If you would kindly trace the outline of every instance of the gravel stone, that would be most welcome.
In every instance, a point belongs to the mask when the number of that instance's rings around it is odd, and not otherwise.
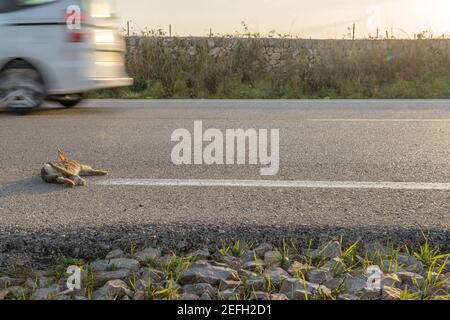
[[[223,280],[232,280],[236,278],[236,273],[233,269],[208,265],[209,266],[197,267],[193,267],[182,272],[180,276],[180,283],[184,284],[203,283],[208,283],[212,285],[217,285]]]
[[[216,292],[216,289],[211,285],[207,283],[196,283],[198,284],[193,284],[185,285],[182,287],[182,291],[187,294],[194,294],[200,296],[201,296],[205,293],[207,293],[211,296],[215,296]]]
[[[206,260],[198,260],[193,262],[192,267],[202,267],[210,265],[210,263]],[[222,264],[221,264],[220,266],[227,266]],[[211,262],[212,265],[215,262]]]
[[[50,300],[56,298],[56,297],[60,291],[60,286],[56,284],[54,284],[54,285],[48,288],[42,288],[38,289],[32,294],[31,299],[34,300]]]
[[[312,258],[321,257],[321,251],[317,249],[307,249],[303,251],[303,255],[308,258]]]
[[[119,258],[124,258],[125,256],[124,252],[121,250],[120,249],[116,249],[116,250],[111,251],[106,255],[105,259],[108,260]]]
[[[124,269],[119,269],[121,270],[111,271],[102,271],[95,274],[96,279],[102,282],[106,282],[106,281],[119,279],[120,280],[124,280],[130,276],[131,274],[130,270]]]
[[[270,297],[272,300],[289,300],[289,298],[284,294],[274,293],[276,294],[271,294]]]
[[[338,300],[360,300],[360,298],[359,297],[355,295],[349,294],[346,293],[346,294],[339,295],[337,299]]]
[[[143,250],[138,252],[135,257],[136,260],[141,263],[145,263],[149,260],[147,259],[153,259],[155,260],[159,258],[161,254],[161,251],[157,249],[149,247],[150,248],[146,248]]]
[[[273,246],[271,244],[265,243],[256,247],[254,250],[259,257],[262,258],[264,257],[266,252],[273,250]]]
[[[173,288],[171,289],[177,290],[181,288],[181,287],[176,281],[172,280],[165,280],[161,282],[162,287],[167,289],[169,288]]]
[[[384,285],[382,292],[382,299],[385,300],[400,300],[402,290],[393,287],[385,286]]]
[[[106,283],[103,287],[93,293],[93,300],[115,300],[122,299],[126,295],[131,295],[131,292],[128,286],[124,281],[120,280],[111,280]]]
[[[377,300],[381,299],[381,289],[379,290],[375,290],[367,288],[364,288],[359,295],[360,299],[363,300]]]
[[[247,284],[251,287],[256,291],[266,291],[268,287],[268,284],[266,278],[262,276],[255,276],[247,279]]]
[[[170,254],[166,254],[162,256],[158,259],[158,263],[161,265],[166,265],[172,260],[173,256],[173,255]]]
[[[402,269],[399,264],[398,265],[395,261],[389,260],[382,260],[381,263],[380,267],[383,272],[388,273],[393,273],[401,271],[403,271],[403,267]]]
[[[200,298],[199,296],[194,294],[189,294],[185,293],[180,295],[177,297],[177,300],[186,301],[192,301],[199,300]]]
[[[221,256],[221,261],[223,261],[224,262],[226,267],[230,267],[234,269],[238,269],[239,268],[241,264],[240,259],[230,255],[226,255],[222,257]]]
[[[256,291],[252,293],[252,298],[258,300],[270,300],[270,296],[269,293],[262,291]]]
[[[259,259],[258,260],[246,262],[242,267],[242,268],[247,270],[252,271],[260,272],[265,266],[265,262]]]
[[[27,279],[24,284],[24,286],[33,290],[35,290],[39,288],[44,288],[49,287],[53,282],[54,284],[55,280],[56,279],[43,277],[44,278],[37,278],[39,279],[31,278],[27,278]]]
[[[361,272],[353,275],[348,275],[346,278],[344,283],[345,289],[344,288],[345,293],[354,294],[356,294],[362,292],[367,285],[367,279]]]
[[[341,278],[336,277],[328,280],[323,283],[323,285],[331,290],[335,290],[336,289],[343,283],[343,279]]]
[[[134,259],[120,258],[116,258],[118,259],[111,259],[110,262],[110,267],[114,267],[118,269],[136,270],[138,269],[140,265],[139,261],[138,261]]]
[[[25,280],[24,286],[33,290],[37,290],[35,289],[39,288],[38,280],[37,279],[27,278],[26,282]]]
[[[418,274],[411,272],[410,272],[404,271],[406,272],[398,272],[395,274],[399,277],[403,284],[405,284],[409,286],[413,286],[417,284],[419,284],[419,285],[424,281],[424,277]]]
[[[146,298],[145,292],[142,290],[136,290],[133,296],[132,300],[145,300]]]
[[[281,253],[278,251],[269,251],[264,254],[264,262],[270,265],[279,265],[282,257]]]
[[[365,248],[367,251],[369,255],[369,258],[376,258],[377,255],[389,255],[390,251],[391,251],[390,248],[376,241],[374,243],[373,241],[365,244]]]
[[[290,278],[283,281],[279,293],[285,294],[288,298],[296,300],[303,300],[307,297],[311,298],[317,296],[330,295],[331,293],[329,289],[323,286],[316,284],[311,283],[307,281],[302,281],[296,278]]]
[[[255,260],[258,256],[255,250],[248,250],[241,256],[240,260],[242,264],[244,264]]]
[[[206,248],[195,251],[195,252],[192,253],[192,256],[195,257],[196,260],[207,260],[212,257],[208,249]]]
[[[236,289],[235,290],[231,289],[227,289],[227,290],[222,291],[219,293],[219,297],[222,299],[227,300],[235,300],[239,299],[240,295],[240,291]]]
[[[320,269],[314,269],[310,270],[307,274],[307,280],[310,282],[317,284],[322,284],[328,280],[330,280],[332,278],[328,269],[318,268]]]
[[[283,280],[290,278],[290,275],[283,269],[279,267],[272,267],[270,268],[265,270],[264,275],[264,277],[268,280],[270,279],[271,282],[276,285],[280,285],[281,284]]]
[[[340,274],[345,272],[346,268],[344,261],[340,258],[334,258],[331,260],[326,262],[323,266],[323,268],[328,269],[333,273],[338,274]]]
[[[21,298],[25,295],[27,295],[30,291],[28,288],[24,288],[20,286],[13,286],[8,288],[9,292],[13,297],[17,298]]]
[[[296,261],[294,261],[289,267],[287,271],[289,274],[293,276],[298,274],[301,273],[306,275],[306,273],[312,268],[306,264]]]
[[[450,293],[450,284],[448,283],[446,284],[448,285],[442,285],[442,286],[431,289],[431,291],[430,293],[434,296],[448,296]],[[446,281],[448,282],[450,281]]]
[[[384,276],[382,280],[382,285],[385,286],[392,287],[396,285],[400,285],[402,282],[402,281],[398,275],[394,274],[388,274]]]
[[[397,256],[397,260],[400,265],[404,265],[406,267],[404,267],[406,271],[412,271],[410,272],[418,271],[422,270],[424,266],[422,262],[415,257],[407,254],[401,253],[400,252]]]
[[[14,286],[18,286],[20,285],[22,281],[19,279],[12,278],[7,276],[2,276],[4,277],[0,277],[0,289],[8,288],[9,287]]]
[[[6,297],[9,293],[9,289],[3,289],[5,290],[0,290],[0,301],[5,299]]]
[[[234,289],[241,287],[242,287],[242,283],[241,281],[223,280],[222,280],[219,285],[219,287],[221,290]]]
[[[320,252],[323,257],[332,258],[337,258],[341,256],[342,255],[342,251],[341,244],[337,241],[333,241],[325,246]]]
[[[109,267],[110,269],[110,264],[108,260],[96,260],[91,263],[90,264],[90,268],[94,270],[95,271],[106,271]]]
[[[208,301],[213,299],[213,297],[207,293],[206,292],[201,295],[199,300],[204,300]]]
[[[164,273],[156,269],[150,268],[144,268],[146,269],[141,269],[140,276],[141,279],[146,283],[148,283],[153,284],[162,282],[164,279]]]

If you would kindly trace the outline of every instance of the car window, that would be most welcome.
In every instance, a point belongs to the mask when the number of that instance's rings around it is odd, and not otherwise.
[[[0,13],[3,13],[10,12],[18,10],[32,6],[35,6],[42,5],[55,2],[60,0],[0,0]]]
[[[17,0],[18,4],[22,6],[28,6],[44,4],[52,2],[56,2],[58,0]]]
[[[7,12],[11,10],[15,7],[15,0],[0,0],[0,13],[5,12]]]
[[[23,7],[41,5],[46,4],[58,1],[60,0],[16,0],[18,6]]]

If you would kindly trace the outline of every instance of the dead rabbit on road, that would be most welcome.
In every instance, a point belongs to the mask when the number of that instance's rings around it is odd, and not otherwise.
[[[41,176],[44,182],[51,183],[64,184],[69,187],[73,187],[77,185],[82,186],[87,186],[87,181],[80,176],[104,176],[108,174],[108,172],[103,170],[94,170],[91,166],[84,164],[80,163],[79,161],[68,159],[64,153],[64,152],[58,149],[58,162],[50,162],[44,165],[44,166],[41,170]]]

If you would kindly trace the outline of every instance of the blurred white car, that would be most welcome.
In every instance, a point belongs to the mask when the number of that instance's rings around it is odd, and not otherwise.
[[[127,86],[132,84],[133,80],[126,75],[124,61],[125,45],[123,37],[118,32],[114,6],[111,0],[0,0],[0,105],[17,110],[30,110],[41,105],[45,99],[56,100],[68,108],[80,103],[85,92],[100,89]]]

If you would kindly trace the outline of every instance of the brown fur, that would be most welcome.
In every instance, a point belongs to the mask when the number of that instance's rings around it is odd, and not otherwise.
[[[98,170],[94,169],[90,166],[71,159],[67,158],[63,151],[58,148],[58,162],[50,162],[44,165],[44,166],[41,170],[41,177],[45,182],[49,183],[53,183],[64,184],[69,187],[73,187],[77,185],[83,186],[87,186],[87,181],[80,176],[103,176],[108,174],[108,172],[103,170]]]

